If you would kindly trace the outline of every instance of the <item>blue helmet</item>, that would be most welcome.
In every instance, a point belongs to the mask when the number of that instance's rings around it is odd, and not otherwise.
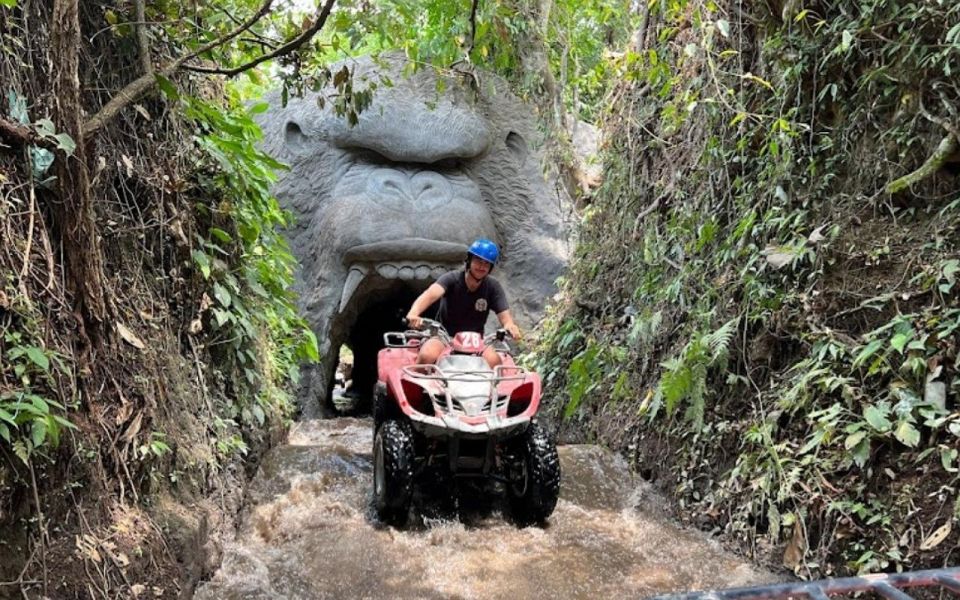
[[[497,245],[492,241],[481,238],[472,243],[468,250],[468,256],[474,256],[495,265],[499,256],[499,251]]]

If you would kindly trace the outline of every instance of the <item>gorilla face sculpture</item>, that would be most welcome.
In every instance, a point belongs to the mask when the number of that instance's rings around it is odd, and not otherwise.
[[[298,219],[287,235],[301,266],[296,280],[302,307],[321,344],[322,366],[309,373],[301,394],[302,409],[309,416],[327,391],[342,343],[354,350],[354,386],[368,394],[376,377],[376,353],[381,346],[383,332],[402,328],[400,321],[415,297],[442,273],[462,265],[468,243],[481,236],[499,242],[505,259],[496,274],[506,288],[516,318],[527,325],[538,319],[566,260],[558,198],[549,196],[536,159],[531,161],[525,139],[532,135],[531,119],[523,106],[496,81],[493,92],[479,99],[453,79],[445,81],[445,92],[439,96],[436,76],[427,70],[402,79],[403,60],[395,58],[375,64],[369,60],[349,63],[357,87],[386,75],[398,83],[376,90],[372,104],[353,128],[330,110],[319,109],[315,95],[293,100],[283,109],[276,105],[261,118],[266,150],[291,166],[273,188],[279,200]]]

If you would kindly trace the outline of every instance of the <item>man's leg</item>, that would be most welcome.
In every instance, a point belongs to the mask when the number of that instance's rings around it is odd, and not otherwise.
[[[435,364],[445,348],[445,344],[438,338],[434,337],[429,339],[421,345],[418,353],[417,364]]]
[[[493,368],[501,364],[501,359],[499,355],[493,346],[487,346],[483,352],[483,356],[486,360],[489,366]]]

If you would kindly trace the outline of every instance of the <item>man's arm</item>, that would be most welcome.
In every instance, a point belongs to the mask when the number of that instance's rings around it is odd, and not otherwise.
[[[509,310],[505,310],[497,314],[497,317],[504,328],[516,339],[522,339],[522,333],[514,321]]]
[[[445,295],[445,288],[437,283],[434,283],[429,287],[415,300],[406,317],[409,326],[418,330],[422,325],[422,319],[419,315]]]

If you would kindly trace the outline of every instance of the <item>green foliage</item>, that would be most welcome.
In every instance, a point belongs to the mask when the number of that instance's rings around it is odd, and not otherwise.
[[[690,422],[693,430],[698,432],[703,428],[707,387],[708,370],[716,366],[722,369],[730,347],[731,340],[736,330],[739,319],[734,318],[709,334],[695,334],[681,352],[676,356],[662,363],[664,370],[655,394],[664,400],[668,414],[673,414],[678,405],[685,400],[689,403],[684,417]],[[659,407],[659,402],[651,407],[651,418],[655,418]]]
[[[390,50],[402,50],[416,68],[428,66],[469,77],[469,64],[493,71],[507,78],[521,94],[529,98],[542,94],[543,75],[532,62],[537,51],[532,45],[539,43],[545,47],[549,66],[554,77],[563,83],[560,90],[565,108],[589,119],[595,116],[614,76],[606,56],[609,42],[619,43],[633,30],[629,3],[622,0],[603,0],[586,4],[572,0],[554,1],[546,18],[539,14],[540,3],[521,1],[478,3],[474,29],[470,19],[472,3],[468,0],[454,2],[431,0],[405,1],[389,0],[372,5],[354,0],[346,0],[333,18],[333,27],[324,32],[320,44],[324,51],[317,55],[312,73],[317,72],[323,80],[329,79],[329,72],[324,75],[323,64],[353,56],[381,53]],[[541,19],[546,21],[546,30],[537,29]]]
[[[731,535],[789,544],[795,528],[845,532],[819,538],[795,567],[805,575],[909,566],[918,559],[906,549],[909,481],[937,474],[944,488],[925,487],[922,493],[952,502],[957,493],[958,412],[953,399],[960,387],[956,290],[960,191],[950,173],[939,172],[897,198],[885,194],[884,185],[923,164],[946,132],[940,122],[956,122],[960,92],[954,83],[959,59],[960,6],[953,3],[903,3],[892,0],[786,3],[771,15],[766,5],[737,6],[698,0],[652,2],[645,48],[632,48],[611,62],[624,84],[614,92],[607,129],[604,185],[582,216],[576,260],[562,288],[567,303],[550,316],[539,364],[574,399],[586,372],[592,382],[614,376],[598,358],[608,346],[626,348],[627,381],[647,393],[637,395],[637,429],[672,439],[671,471],[681,507],[725,515],[716,522]],[[583,344],[561,349],[559,323],[573,323]],[[599,388],[590,401],[603,404],[608,388]],[[719,315],[730,321],[714,332]]]
[[[200,127],[196,140],[206,157],[217,167],[212,176],[201,181],[211,198],[221,198],[208,208],[210,224],[206,236],[198,239],[192,257],[201,277],[208,283],[208,325],[212,330],[209,345],[220,348],[232,369],[237,401],[233,415],[247,424],[263,425],[269,416],[287,417],[292,408],[286,382],[297,383],[299,376],[299,363],[318,360],[317,341],[297,312],[291,290],[295,261],[278,229],[289,224],[289,218],[268,191],[275,178],[274,171],[285,167],[256,148],[262,135],[251,115],[266,108],[261,104],[245,109],[236,100],[225,109],[193,97],[180,96],[186,115]]]
[[[61,415],[65,412],[64,406],[52,399],[50,391],[56,389],[56,376],[69,376],[69,369],[63,357],[44,348],[39,341],[24,332],[13,329],[4,331],[1,348],[3,360],[0,364],[1,379],[13,383],[13,388],[0,388],[0,443],[7,444],[24,463],[28,463],[35,454],[58,446],[64,429],[75,429],[74,425]]]

